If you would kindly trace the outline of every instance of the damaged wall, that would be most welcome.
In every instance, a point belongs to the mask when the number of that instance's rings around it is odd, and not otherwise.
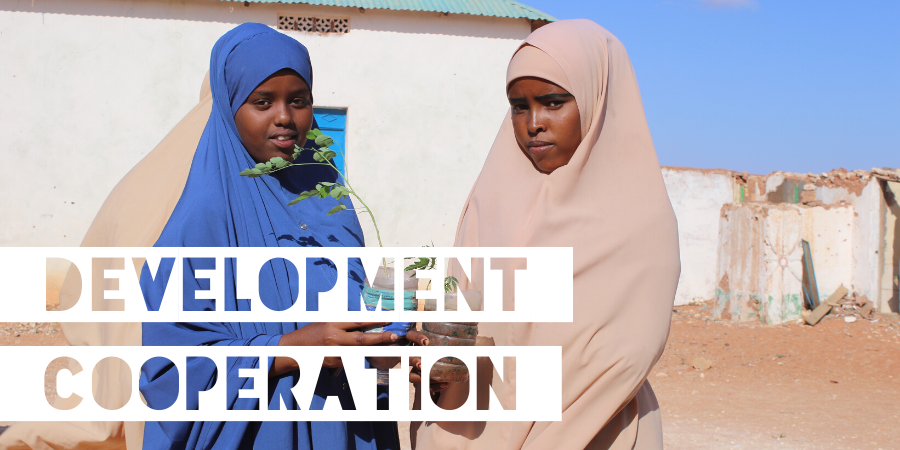
[[[760,321],[766,324],[777,324],[800,317],[802,309],[802,257],[801,236],[803,229],[802,213],[796,205],[764,203],[744,203],[728,204],[722,208],[719,234],[720,242],[717,271],[718,282],[713,311],[714,317],[734,321]]]
[[[717,270],[718,283],[714,304],[714,317],[736,321],[759,321],[771,325],[801,318],[803,307],[803,289],[801,283],[804,276],[802,239],[809,242],[820,299],[825,299],[841,285],[852,286],[853,279],[852,241],[853,211],[849,206],[813,207],[800,204],[761,202],[743,202],[726,205],[722,210],[719,235],[720,243]]]
[[[854,278],[853,241],[852,243],[854,211],[851,206],[839,206],[811,207],[803,205],[798,207],[801,214],[802,238],[810,243],[811,254],[820,298],[826,298],[843,285],[853,292],[856,284]]]
[[[675,304],[679,305],[708,300],[715,296],[717,250],[718,246],[719,215],[723,205],[732,203],[732,173],[727,170],[716,170],[670,167],[663,167],[662,172],[669,196],[678,221],[679,241],[682,265],[681,274],[676,294]]]
[[[866,296],[870,300],[876,301],[879,295],[878,290],[882,259],[881,255],[884,215],[884,198],[878,181],[873,181],[867,183],[860,193],[859,197],[855,197],[845,189],[823,187],[817,190],[817,195],[821,192],[824,198],[841,195],[841,199],[847,202],[854,209],[853,218],[852,254],[853,264],[853,285],[849,286],[850,290]]]
[[[722,276],[730,270],[743,271],[737,267],[725,269],[730,263],[744,258],[765,265],[765,257],[754,254],[753,245],[765,245],[765,232],[778,229],[774,224],[752,231],[749,225],[736,226],[735,220],[754,220],[750,210],[761,217],[768,215],[761,210],[774,208],[781,212],[788,205],[797,217],[800,236],[809,242],[820,296],[824,299],[843,284],[855,296],[865,296],[879,305],[878,298],[886,298],[879,311],[897,311],[898,293],[900,249],[895,249],[900,238],[897,221],[891,222],[891,209],[884,199],[891,196],[883,187],[899,181],[888,181],[877,177],[897,177],[897,173],[889,170],[878,176],[864,170],[850,171],[839,169],[823,174],[778,172],[767,175],[755,175],[724,170],[705,170],[664,166],[663,175],[678,220],[682,263],[682,273],[676,296],[676,305],[722,297]],[[757,278],[754,296],[759,296],[766,291]],[[740,237],[741,232],[756,235],[753,239]],[[778,314],[767,312],[773,324]],[[745,211],[740,208],[750,204],[756,204]],[[733,215],[731,220],[721,219],[729,214]],[[745,275],[752,279],[759,275]],[[738,286],[731,282],[729,288]]]
[[[883,224],[884,236],[882,242],[883,253],[882,260],[883,264],[881,273],[879,298],[876,303],[882,311],[887,310],[897,312],[900,308],[900,181],[882,181],[881,186],[884,194],[885,204],[885,212]]]

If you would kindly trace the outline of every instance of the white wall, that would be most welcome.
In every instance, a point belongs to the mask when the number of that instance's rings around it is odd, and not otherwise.
[[[663,167],[662,173],[678,223],[682,267],[681,276],[677,290],[675,304],[679,305],[712,299],[715,295],[717,258],[719,243],[719,223],[722,206],[733,201],[733,182],[731,173],[726,170],[716,170]]]
[[[821,296],[826,297],[843,284],[852,292],[867,295],[871,300],[877,298],[881,265],[878,252],[883,243],[883,196],[877,181],[872,178],[858,194],[843,187],[818,187],[817,198],[825,203],[824,207],[797,206],[803,213],[803,238],[810,242]],[[678,221],[682,263],[682,273],[676,296],[676,305],[698,300],[707,300],[714,297],[717,284],[717,259],[723,243],[719,241],[722,207],[733,202],[733,184],[731,172],[723,170],[707,170],[664,167],[663,175]],[[776,172],[766,178],[765,183],[770,192],[784,181],[784,174]],[[736,258],[747,251],[745,244],[743,250],[734,250]],[[732,280],[733,285],[741,280]]]
[[[858,292],[877,304],[879,285],[883,259],[879,249],[883,243],[884,205],[884,197],[881,191],[881,187],[876,179],[872,179],[867,184],[858,198],[853,198],[854,215],[853,220],[853,248],[852,253],[854,265],[852,290]]]
[[[820,300],[824,300],[842,285],[852,292],[855,290],[854,268],[855,262],[853,257],[854,241],[854,208],[850,206],[835,206],[831,207],[801,207],[803,229],[802,237],[809,242]]]
[[[852,225],[853,233],[851,241],[852,245],[851,258],[853,266],[852,271],[852,286],[844,284],[852,292],[864,295],[869,299],[876,302],[879,294],[879,281],[881,273],[883,257],[879,252],[883,244],[884,206],[884,197],[877,179],[871,177],[859,193],[852,192],[846,188],[837,186],[833,187],[821,186],[817,188],[816,197],[827,205],[844,203],[851,206],[853,210]]]
[[[720,244],[716,278],[719,289],[716,295],[713,311],[714,317],[735,321],[759,321],[765,324],[777,324],[800,318],[802,309],[802,248],[800,240],[804,228],[803,211],[797,205],[756,202],[745,202],[723,206],[720,222]]]
[[[348,107],[347,160],[349,178],[376,213],[386,245],[451,245],[458,216],[507,108],[503,87],[507,62],[530,29],[529,21],[472,16],[296,5],[225,2],[214,0],[146,0],[28,1],[0,0],[0,150],[6,174],[0,178],[0,246],[78,246],[98,208],[117,181],[163,138],[197,102],[200,83],[208,67],[210,50],[217,38],[240,22],[256,21],[275,26],[278,12],[351,17],[351,32],[342,36],[288,32],[309,48],[314,67],[315,106]],[[371,227],[363,220],[369,246],[376,244]]]

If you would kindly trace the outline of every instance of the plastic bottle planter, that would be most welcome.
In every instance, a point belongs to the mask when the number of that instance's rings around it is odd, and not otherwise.
[[[422,324],[422,332],[430,341],[429,346],[471,346],[475,345],[478,328],[478,322],[427,322]],[[468,380],[469,376],[468,368],[458,359],[454,357],[446,357],[435,362],[431,369],[430,378],[440,382],[460,382]],[[445,297],[445,310],[456,310],[457,298],[457,293],[447,293]],[[435,304],[433,300],[426,300],[425,310],[435,310]]]
[[[365,286],[363,292],[365,306],[368,311],[375,311],[380,299],[381,304],[379,310],[384,311],[395,311],[398,302],[395,298],[393,289],[389,290]],[[378,327],[366,330],[367,333],[371,333],[392,332],[405,339],[408,330],[412,327],[413,323],[409,322],[394,322],[384,327]],[[413,311],[417,309],[417,303],[414,292],[403,291],[403,311]],[[399,339],[397,345],[403,345],[406,343]]]
[[[395,298],[394,291],[394,279],[383,276],[385,272],[383,267],[379,267],[376,277],[371,287],[365,286],[363,292],[363,297],[366,309],[374,312],[380,300],[380,310],[394,310],[399,304],[399,299]],[[415,324],[411,322],[394,322],[384,327],[376,327],[364,331],[370,333],[392,332],[398,335],[399,339],[394,345],[408,345],[406,337],[408,330]],[[404,282],[404,289],[402,301],[404,311],[413,311],[417,309],[418,304],[415,297],[417,282],[415,278],[405,277]],[[377,372],[377,385],[388,386],[389,371],[380,369]]]

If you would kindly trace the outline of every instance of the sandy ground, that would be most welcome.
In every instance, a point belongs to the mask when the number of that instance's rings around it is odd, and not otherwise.
[[[662,408],[666,449],[900,449],[900,326],[894,318],[879,317],[876,321],[859,320],[848,324],[840,317],[828,316],[814,328],[796,323],[771,327],[711,321],[709,304],[677,307],[667,348],[650,378]],[[22,324],[0,323],[0,345],[67,345],[56,324]],[[408,448],[407,424],[400,424],[404,448]],[[705,366],[697,357],[712,364],[709,368],[697,370],[692,365]],[[10,423],[0,422],[0,428]]]
[[[709,304],[677,307],[667,348],[650,378],[661,403],[666,449],[900,449],[900,329],[895,318],[880,317],[874,321],[859,320],[847,324],[842,317],[828,316],[815,327],[795,323],[772,327],[711,321]],[[702,358],[713,364],[709,369],[699,370],[692,368],[695,358]]]

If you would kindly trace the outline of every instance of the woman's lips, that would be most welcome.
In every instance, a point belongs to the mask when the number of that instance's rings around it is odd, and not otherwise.
[[[545,153],[551,149],[555,145],[551,143],[541,142],[536,142],[534,143],[529,143],[528,148],[531,153],[535,155],[539,155]]]
[[[276,137],[268,139],[276,146],[283,149],[293,149],[297,142],[297,138],[295,137],[283,139],[279,139]]]

